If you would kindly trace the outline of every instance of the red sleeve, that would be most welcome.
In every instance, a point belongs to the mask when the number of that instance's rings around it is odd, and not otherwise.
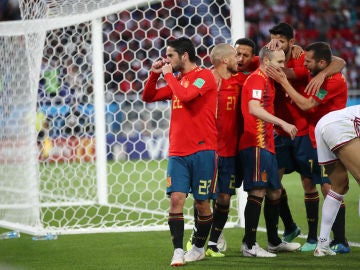
[[[196,72],[197,76],[193,80],[189,86],[185,87],[175,78],[173,74],[167,73],[164,77],[169,86],[172,90],[173,94],[182,102],[187,102],[192,100],[200,95],[202,95],[208,91],[217,87],[216,84],[215,78],[210,70],[202,70],[204,71]]]
[[[249,76],[246,82],[246,86],[243,87],[246,88],[247,94],[247,98],[250,102],[250,100],[254,100],[263,101],[263,96],[265,88],[263,76],[259,75],[262,73],[258,72],[256,73],[254,72],[253,76]]]
[[[347,87],[345,79],[343,75],[338,73],[334,75],[327,78],[324,82],[320,89],[316,94],[316,95],[311,96],[319,103],[323,103],[333,99],[334,98],[344,93],[347,93]],[[348,96],[346,95],[348,94],[344,95],[342,96]],[[337,101],[340,102],[340,100]]]
[[[150,75],[145,85],[144,90],[142,94],[142,100],[146,102],[152,102],[156,101],[163,100],[171,99],[172,95],[171,89],[167,86],[159,88],[156,88],[157,81],[160,76],[160,74],[152,72],[150,72]]]
[[[307,80],[309,75],[309,71],[308,70],[304,65],[304,60],[305,54],[303,53],[296,59],[291,59],[291,63],[289,67],[289,64],[288,67],[293,69],[295,75],[297,80],[299,79],[303,79]]]

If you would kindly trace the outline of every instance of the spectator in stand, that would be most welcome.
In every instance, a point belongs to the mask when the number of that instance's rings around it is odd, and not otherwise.
[[[246,20],[252,23],[258,24],[258,23],[260,20],[260,14],[264,15],[266,15],[261,12],[265,12],[266,13],[268,9],[263,5],[264,4],[259,2],[261,1],[257,1],[253,0],[255,1],[244,1],[245,3],[245,14]]]
[[[275,22],[277,22],[284,21],[287,13],[288,11],[288,4],[286,0],[275,0],[275,2],[271,7],[272,11],[274,12]]]
[[[313,12],[315,12],[314,28],[312,29],[310,29],[305,26],[305,29],[313,30],[314,31],[318,31],[317,40],[313,40],[313,42],[318,41],[326,41],[327,39],[327,34],[330,28],[328,21],[329,21],[327,14],[328,11],[320,9],[315,11]],[[305,40],[300,44],[312,43]]]
[[[260,31],[259,30],[259,26],[260,25],[251,23],[249,26],[248,31],[248,35],[250,38],[250,39],[254,41],[257,46],[258,47],[260,48],[265,45],[267,40],[267,36],[265,35]]]
[[[351,65],[351,63],[355,61],[356,57],[360,57],[360,28],[356,23],[359,17],[360,1],[353,0],[327,1],[312,1],[308,0],[300,1],[285,0],[281,2],[287,9],[288,14],[293,15],[290,17],[285,17],[284,21],[294,26],[296,39],[298,44],[303,47],[310,43],[317,41],[331,41],[339,44],[340,51],[333,47],[333,54],[348,60],[347,65]],[[276,12],[269,13],[269,10],[273,8],[272,3],[277,10],[277,1],[261,1],[245,1],[245,19],[248,25],[247,36],[255,42],[258,48],[265,45],[266,39],[259,30],[261,21],[270,14],[271,18],[266,19],[271,24],[277,24],[278,20]],[[355,64],[360,67],[360,60]],[[337,32],[341,32],[339,36],[335,36]],[[260,20],[259,14],[262,15]],[[285,9],[281,6],[281,10]]]

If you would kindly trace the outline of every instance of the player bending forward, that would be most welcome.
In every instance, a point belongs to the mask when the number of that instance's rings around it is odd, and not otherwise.
[[[337,255],[330,247],[329,239],[331,229],[340,207],[342,201],[349,188],[348,170],[360,185],[360,105],[355,105],[339,110],[331,112],[322,117],[316,126],[315,133],[317,146],[318,160],[320,164],[324,165],[327,174],[331,183],[331,188],[326,197],[323,204],[321,224],[319,240],[313,255],[319,257],[329,255]]]

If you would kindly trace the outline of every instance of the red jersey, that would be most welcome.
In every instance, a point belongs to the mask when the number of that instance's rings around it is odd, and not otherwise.
[[[291,99],[286,93],[283,89],[279,89],[282,86],[279,86],[278,91],[276,91],[275,106],[275,115],[281,119],[296,126],[298,130],[297,136],[303,136],[308,134],[309,130],[307,118],[308,118],[308,113],[300,109]],[[308,97],[304,91],[308,82],[309,71],[304,65],[304,58],[305,54],[304,52],[297,58],[292,58],[287,62],[286,67],[293,69],[297,79],[289,80],[294,89],[304,96]],[[279,127],[275,127],[277,133],[283,136],[289,136],[284,130]]]
[[[312,96],[319,104],[314,108],[310,111],[309,118],[309,132],[310,138],[314,147],[316,148],[316,143],[314,130],[316,125],[320,118],[329,112],[345,108],[346,106],[348,95],[348,91],[346,80],[342,73],[340,72],[326,78],[320,89],[316,95]]]
[[[218,101],[217,120],[218,142],[218,152],[219,156],[225,157],[229,157],[236,156],[238,147],[237,147],[239,139],[240,133],[242,132],[243,122],[242,116],[240,110],[240,95],[243,84],[247,77],[249,73],[240,72],[227,79],[222,79],[220,88],[218,92]]]
[[[259,68],[249,75],[249,76],[245,82],[242,90],[241,99],[241,109],[244,120],[244,131],[240,138],[239,146],[239,150],[251,147],[258,147],[263,148],[275,154],[274,138],[273,129],[273,124],[262,120],[250,114],[248,104],[250,100],[256,100],[260,101],[262,107],[271,114],[274,114],[274,108],[275,88],[274,81],[266,76]]]
[[[148,80],[145,85],[142,97],[144,101],[149,102],[172,99],[172,110],[170,123],[169,140],[169,156],[186,156],[204,150],[217,150],[216,110],[217,102],[217,84],[214,76],[210,70],[198,67],[176,78],[173,74],[168,73],[164,77],[168,85],[157,89],[156,84],[160,74],[151,72]]]

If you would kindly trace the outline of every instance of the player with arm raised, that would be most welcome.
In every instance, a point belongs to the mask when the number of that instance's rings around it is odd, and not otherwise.
[[[326,78],[319,91],[311,96],[307,97],[300,94],[294,89],[286,77],[285,73],[279,69],[268,68],[267,72],[280,83],[294,103],[301,109],[305,111],[309,111],[308,124],[309,122],[309,134],[313,147],[313,178],[321,184],[321,188],[324,198],[330,188],[330,182],[328,178],[323,172],[317,161],[316,144],[314,130],[317,123],[321,117],[331,111],[341,109],[346,106],[347,98],[347,85],[344,76],[339,72]],[[311,76],[314,76],[326,68],[332,62],[332,54],[329,44],[322,42],[318,42],[308,45],[305,49],[304,65],[310,72]],[[345,237],[345,206],[343,202],[337,218],[338,222],[335,222],[333,229],[334,237],[334,241],[331,245],[334,251],[341,253],[349,253],[350,249]]]
[[[204,245],[210,230],[213,217],[209,200],[213,198],[215,183],[217,138],[216,121],[216,106],[217,84],[214,76],[210,70],[202,68],[196,65],[196,57],[194,45],[188,38],[180,38],[168,41],[166,51],[166,59],[157,61],[153,63],[149,77],[146,83],[142,97],[145,102],[151,102],[163,100],[172,100],[172,106],[169,137],[169,156],[167,174],[167,193],[170,197],[170,206],[168,222],[172,239],[174,250],[171,266],[181,266],[187,262],[200,260],[205,257]],[[185,201],[190,190],[193,194],[198,214],[197,226],[198,230],[196,240],[191,250],[185,254],[183,250],[184,222],[183,209]],[[162,73],[167,85],[157,88],[156,83]],[[174,77],[174,72],[179,72],[178,76]]]
[[[232,46],[224,44],[216,45],[212,51],[210,57],[214,67],[213,71],[218,78],[219,83],[218,96],[217,124],[218,130],[218,152],[219,156],[218,169],[218,197],[213,207],[214,220],[210,234],[206,255],[212,257],[224,257],[222,252],[226,250],[226,241],[222,232],[227,220],[229,211],[231,196],[235,194],[235,189],[241,186],[242,177],[240,175],[241,164],[236,157],[238,146],[238,141],[243,128],[243,118],[240,110],[239,97],[243,83],[253,70],[258,68],[260,64],[259,57],[255,55],[256,47],[255,43],[251,40],[247,38],[239,38],[235,43],[237,62],[237,74],[234,65],[235,61]],[[195,211],[194,216],[195,223],[194,229],[186,246],[188,251],[191,249],[193,239],[196,234],[196,220],[197,214]],[[265,46],[271,49],[281,48],[281,44],[278,40],[274,39]],[[294,49],[294,54],[299,53]]]
[[[259,66],[259,61],[258,56],[255,56],[255,43],[251,40],[247,38],[240,38],[235,43],[235,49],[228,44],[218,44],[212,50],[210,56],[213,66],[213,71],[217,79],[219,87],[218,92],[217,124],[218,134],[218,152],[219,156],[218,167],[218,197],[213,206],[214,219],[210,234],[206,255],[212,257],[222,257],[227,245],[223,234],[223,230],[227,220],[229,211],[231,196],[236,193],[235,189],[241,186],[241,178],[239,175],[239,169],[240,165],[237,158],[238,141],[243,127],[243,121],[240,109],[240,97],[243,84],[249,74]],[[196,233],[196,221],[197,213],[194,212],[195,224],[193,232],[187,244],[187,250],[191,248],[193,239]]]
[[[313,148],[309,137],[308,114],[306,111],[300,109],[284,91],[280,90],[276,92],[275,105],[275,115],[284,120],[295,125],[298,129],[297,137],[293,140],[284,132],[280,128],[275,127],[276,132],[275,141],[276,153],[279,169],[280,180],[284,175],[297,171],[300,175],[304,192],[304,198],[306,213],[308,224],[308,234],[306,243],[301,247],[301,251],[305,252],[315,250],[317,239],[319,196],[315,183],[321,183],[321,175],[314,175],[312,171],[313,167]],[[306,87],[316,89],[319,82],[323,82],[325,78],[333,74],[340,72],[346,63],[340,58],[333,56],[330,64],[314,76],[308,84],[309,71],[304,65],[305,52],[303,52],[296,57],[293,52],[295,47],[294,30],[292,26],[286,23],[281,22],[269,30],[271,38],[278,40],[281,44],[286,56],[286,63],[283,70],[292,86],[296,91],[304,96],[308,96],[305,91]],[[300,234],[300,230],[294,222],[288,203],[286,190],[283,187],[280,206],[280,215],[285,227],[283,238],[286,242],[291,242],[296,236]]]

